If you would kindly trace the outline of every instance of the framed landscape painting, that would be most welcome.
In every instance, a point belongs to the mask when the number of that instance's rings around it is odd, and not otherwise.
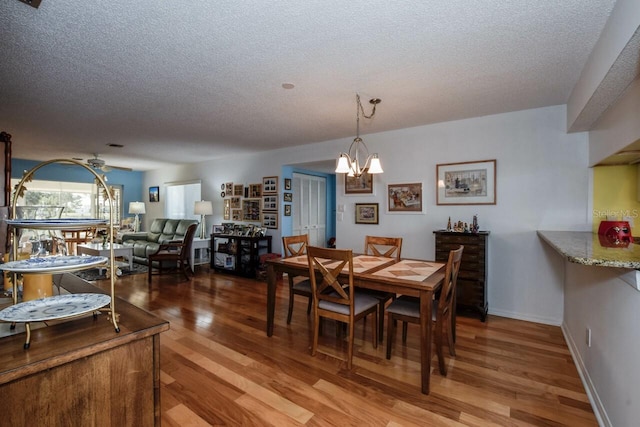
[[[379,220],[378,209],[378,203],[356,203],[355,208],[355,224],[378,224]]]
[[[350,177],[345,175],[345,195],[354,194],[373,194],[373,175],[366,172],[359,177]]]
[[[496,159],[479,161],[458,163],[438,164],[436,168],[437,188],[436,187],[437,201],[437,205],[492,205],[496,204]]]
[[[419,214],[423,213],[423,194],[422,183],[403,183],[401,184],[388,184],[387,197],[388,201],[387,208],[388,213],[408,213]]]

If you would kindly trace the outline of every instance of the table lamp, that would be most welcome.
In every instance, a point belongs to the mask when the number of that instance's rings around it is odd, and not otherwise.
[[[201,216],[200,229],[200,238],[205,240],[205,232],[206,228],[205,221],[205,215],[213,215],[212,201],[195,201],[194,214]]]
[[[146,213],[145,208],[145,203],[143,202],[130,202],[129,205],[129,214],[134,214],[135,216],[134,228],[134,232],[139,232],[139,225],[140,227],[139,216],[140,214],[144,214]]]

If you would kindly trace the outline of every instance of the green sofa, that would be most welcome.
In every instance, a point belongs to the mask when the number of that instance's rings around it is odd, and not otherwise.
[[[126,246],[133,246],[133,261],[140,264],[148,265],[148,256],[157,252],[161,244],[171,241],[182,241],[189,225],[199,222],[197,220],[189,219],[178,219],[158,218],[153,220],[148,232],[134,233],[127,233],[122,235],[122,244]]]

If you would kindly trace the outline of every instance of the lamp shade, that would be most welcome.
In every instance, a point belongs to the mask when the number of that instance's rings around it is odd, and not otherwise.
[[[338,160],[337,166],[335,172],[338,173],[346,173],[350,172],[350,168],[349,163],[347,157],[341,154]]]
[[[196,201],[195,203],[194,210],[194,214],[199,215],[212,215],[213,213],[212,202],[210,201]]]
[[[373,154],[369,164],[368,173],[371,174],[376,174],[383,173],[383,170],[381,166],[380,160],[376,152],[375,154]]]
[[[143,202],[130,202],[129,205],[129,214],[145,214],[146,212],[145,207],[145,203]]]

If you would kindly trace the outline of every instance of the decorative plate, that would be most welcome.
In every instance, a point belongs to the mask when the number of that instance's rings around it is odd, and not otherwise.
[[[109,304],[111,300],[110,296],[105,294],[85,293],[71,294],[59,295],[20,303],[8,307],[0,311],[0,320],[10,322],[34,322],[52,320],[77,315],[94,311]]]
[[[62,271],[80,267],[83,269],[107,263],[109,258],[100,256],[52,256],[48,257],[40,257],[27,259],[23,260],[11,261],[0,265],[0,270],[26,273]]]

